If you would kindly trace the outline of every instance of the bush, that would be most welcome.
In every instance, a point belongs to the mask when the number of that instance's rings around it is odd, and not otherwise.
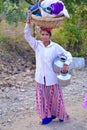
[[[70,51],[71,51],[72,55],[75,56],[84,56],[87,52],[87,22],[86,20],[87,16],[86,18],[87,13],[87,9],[85,4],[81,4],[80,6],[73,7],[76,9],[75,12],[74,16],[72,15],[70,15],[70,19],[67,19],[64,24],[63,26],[58,29],[55,29],[53,34],[53,38],[52,39],[57,42],[58,42],[66,49]]]

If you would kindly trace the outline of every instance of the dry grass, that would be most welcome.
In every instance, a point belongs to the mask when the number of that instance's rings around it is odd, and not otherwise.
[[[20,55],[26,52],[27,51],[33,55],[33,52],[29,45],[27,44],[24,38],[24,31],[25,23],[19,23],[18,26],[12,25],[7,24],[5,21],[2,21],[0,24],[0,56],[4,56],[5,58],[5,56],[9,57],[13,55],[14,56],[18,55],[16,54]]]
[[[14,25],[10,25],[12,26],[8,25],[5,21],[2,21],[0,24],[0,31],[1,35],[4,35],[5,37],[5,35],[15,39],[21,38],[19,39],[24,40],[23,32],[25,24],[23,23],[19,23],[17,27]]]

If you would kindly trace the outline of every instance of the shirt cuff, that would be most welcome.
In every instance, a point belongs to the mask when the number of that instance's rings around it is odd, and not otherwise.
[[[67,64],[69,66],[71,62],[70,61],[66,61],[65,64]]]
[[[27,22],[25,26],[26,27],[30,27],[30,26]]]

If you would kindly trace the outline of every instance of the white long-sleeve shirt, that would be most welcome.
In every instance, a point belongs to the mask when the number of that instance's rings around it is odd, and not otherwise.
[[[32,36],[30,32],[30,27],[27,23],[24,30],[24,36],[26,40],[34,51],[35,51],[36,61],[36,67],[35,78],[36,82],[43,84],[44,84],[44,78],[45,76],[46,85],[48,86],[56,84],[58,84],[58,82],[56,74],[53,70],[53,66],[52,65],[55,58],[62,54],[66,56],[67,58],[66,62],[65,63],[69,65],[72,61],[72,57],[71,53],[67,51],[62,47],[58,44],[52,41],[51,40],[49,45],[45,47],[42,41],[41,40],[37,40],[33,37]]]

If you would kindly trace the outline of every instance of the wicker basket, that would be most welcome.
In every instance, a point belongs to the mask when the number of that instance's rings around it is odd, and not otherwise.
[[[37,16],[32,14],[32,22],[37,26],[44,27],[48,27],[53,28],[58,27],[62,25],[66,17],[62,16],[61,17],[49,18],[44,18],[40,16]]]

